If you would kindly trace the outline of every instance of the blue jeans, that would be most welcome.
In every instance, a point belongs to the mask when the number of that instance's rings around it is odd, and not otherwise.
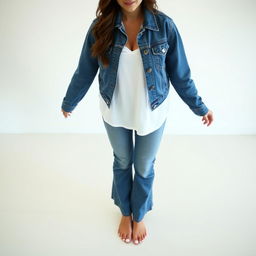
[[[120,208],[122,215],[126,216],[133,215],[133,219],[137,222],[142,220],[147,211],[152,210],[153,202],[153,193],[152,188],[154,177],[154,164],[162,136],[166,121],[166,119],[161,127],[151,133],[144,136],[139,136],[135,129],[135,145],[133,145],[133,130],[122,127],[114,127],[107,123],[103,120],[110,143],[113,149],[113,154],[114,158],[113,165],[113,177],[111,197],[116,205]],[[133,180],[132,165],[134,164],[134,178]]]

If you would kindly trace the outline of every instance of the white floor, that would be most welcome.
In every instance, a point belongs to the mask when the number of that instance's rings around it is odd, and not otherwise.
[[[121,214],[119,209],[110,198],[112,175],[112,150],[106,135],[36,134],[1,134],[0,142],[0,256],[73,256],[114,255],[209,256],[256,256],[256,250],[256,185],[256,136],[176,136],[164,135],[155,163],[154,200],[153,210],[147,213],[144,219],[149,234],[141,245],[126,244],[118,238],[117,230]]]

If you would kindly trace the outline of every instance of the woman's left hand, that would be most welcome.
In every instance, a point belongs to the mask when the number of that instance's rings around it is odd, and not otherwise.
[[[208,127],[213,121],[213,113],[210,109],[207,114],[203,116],[202,120],[204,123],[202,124],[207,124]]]

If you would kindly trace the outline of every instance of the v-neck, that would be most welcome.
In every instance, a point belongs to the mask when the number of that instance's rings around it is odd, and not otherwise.
[[[125,44],[124,46],[129,52],[133,52],[132,53],[137,51],[138,50],[140,49],[138,48],[134,50],[130,50]]]

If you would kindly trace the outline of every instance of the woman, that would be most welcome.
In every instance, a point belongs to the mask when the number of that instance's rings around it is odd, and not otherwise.
[[[113,151],[113,180],[111,197],[119,208],[122,214],[118,230],[119,235],[123,241],[129,243],[132,239],[134,244],[138,244],[146,238],[147,232],[143,217],[153,207],[153,195],[152,188],[154,177],[154,164],[162,136],[169,107],[169,81],[172,84],[180,97],[196,115],[202,116],[202,121],[209,126],[213,120],[213,112],[206,107],[198,93],[194,83],[190,76],[190,71],[181,38],[176,26],[171,18],[157,9],[156,0],[100,0],[96,13],[96,17],[92,22],[87,32],[77,68],[72,78],[62,103],[62,112],[65,117],[69,116],[80,100],[84,97],[93,81],[98,70],[99,90],[99,104],[103,120]],[[135,167],[134,179],[132,173],[132,163]],[[135,144],[133,147],[133,129],[134,131]]]

